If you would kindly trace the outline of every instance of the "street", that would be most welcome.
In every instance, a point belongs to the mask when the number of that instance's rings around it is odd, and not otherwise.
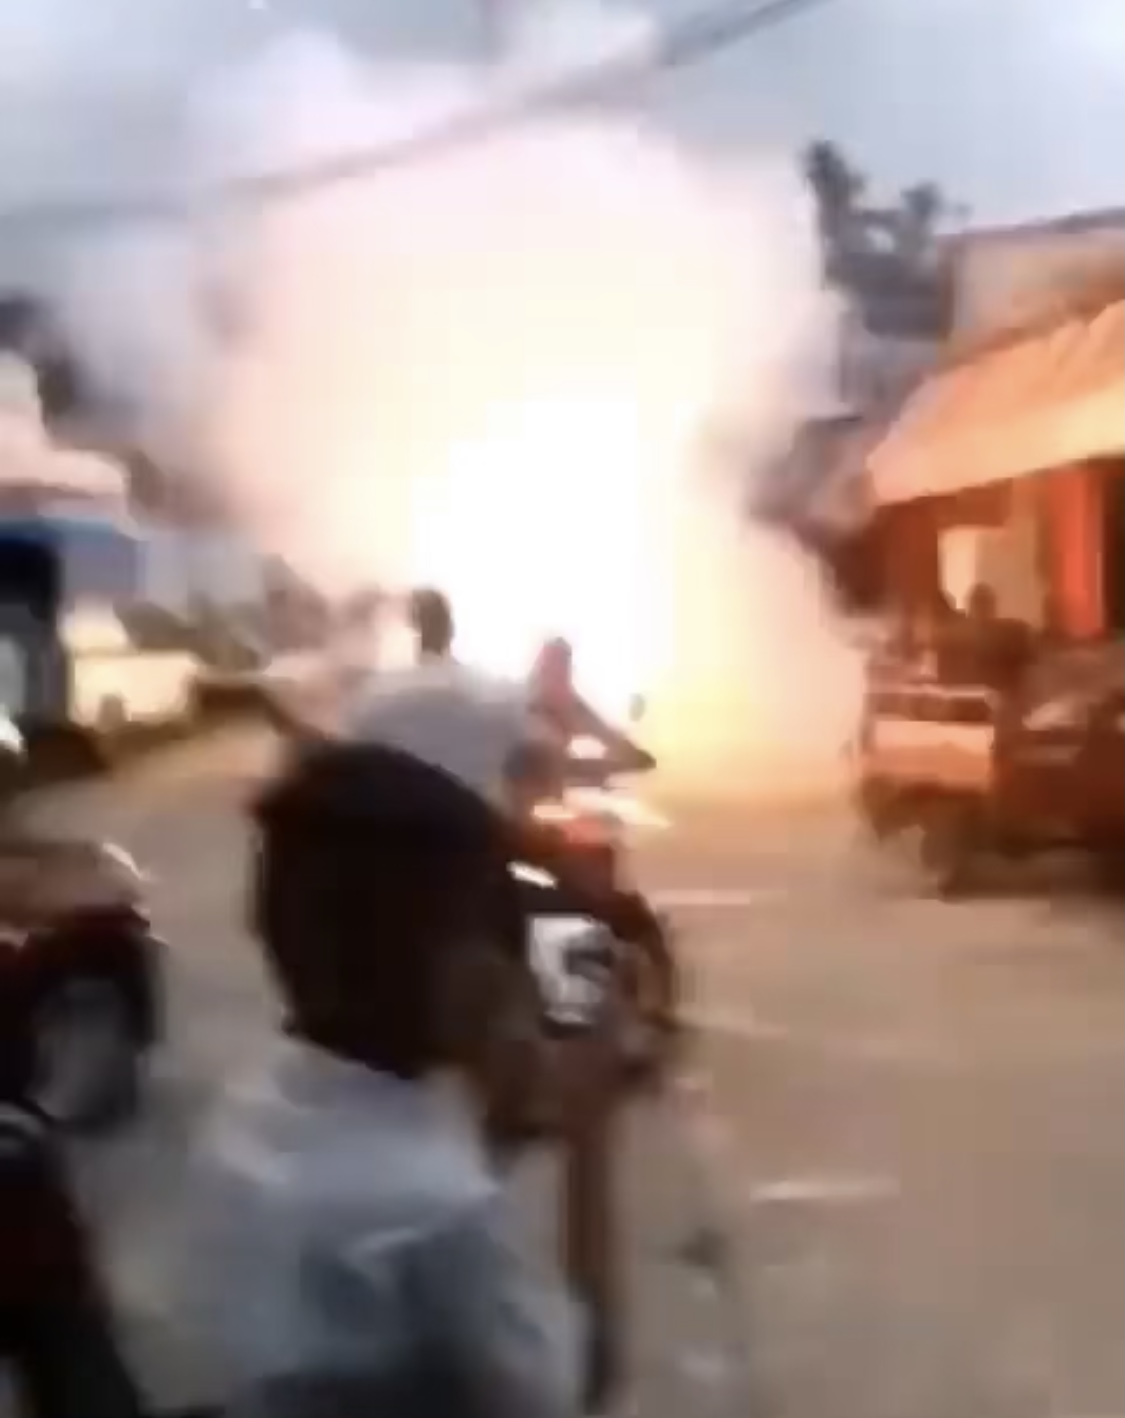
[[[642,1109],[630,1125],[626,1187],[634,1263],[639,1418],[1065,1418],[1112,1418],[1125,1412],[1123,1195],[1125,1191],[1125,978],[1120,907],[1070,890],[951,905],[915,900],[861,845],[843,809],[688,803],[641,848],[644,883],[679,922],[698,1038],[674,1098]],[[170,943],[171,1033],[142,1126],[82,1154],[83,1182],[104,1233],[118,1296],[137,1357],[159,1403],[192,1397],[207,1384],[165,1301],[179,1221],[186,1213],[183,1155],[212,1085],[254,1051],[271,1018],[265,986],[241,930],[244,829],[235,811],[268,761],[269,745],[243,728],[171,748],[126,768],[119,781],[54,788],[44,798],[43,817],[121,839],[153,873],[158,924]],[[542,1238],[549,1232],[544,1177],[526,1177],[529,1225]]]

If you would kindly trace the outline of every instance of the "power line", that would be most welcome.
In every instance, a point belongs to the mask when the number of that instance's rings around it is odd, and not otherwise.
[[[41,230],[140,222],[193,220],[214,207],[236,207],[291,199],[312,191],[358,181],[486,141],[529,117],[583,104],[654,76],[697,64],[801,13],[825,8],[837,0],[763,0],[755,5],[727,4],[706,8],[649,36],[648,42],[637,49],[582,68],[429,127],[408,137],[359,150],[334,154],[297,166],[232,179],[188,197],[151,193],[135,197],[111,195],[45,201],[0,211],[0,227],[32,234]]]

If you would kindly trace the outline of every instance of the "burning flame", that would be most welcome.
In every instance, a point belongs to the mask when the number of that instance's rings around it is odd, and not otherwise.
[[[273,205],[232,209],[165,244],[143,230],[99,253],[73,285],[73,318],[106,372],[168,445],[169,463],[202,469],[240,527],[329,595],[371,585],[437,584],[453,598],[463,659],[522,678],[544,636],[564,635],[574,643],[579,687],[611,717],[641,694],[652,704],[644,735],[664,763],[706,743],[699,770],[732,782],[731,749],[749,743],[774,762],[778,745],[808,757],[811,711],[843,701],[834,670],[793,686],[793,664],[823,660],[815,589],[743,537],[746,475],[789,434],[807,393],[806,360],[822,329],[817,246],[806,197],[788,160],[734,166],[689,152],[626,114],[535,117],[485,142]],[[495,95],[497,73],[365,63],[322,36],[295,35],[230,74],[196,106],[184,169],[206,179],[267,170],[403,135]],[[745,460],[738,481],[718,489],[703,451],[708,426],[736,412]],[[228,317],[212,330],[201,291],[219,289]],[[138,271],[153,272],[145,300],[134,299]],[[125,339],[130,318],[149,325]]]
[[[607,713],[624,716],[631,698],[652,685],[670,653],[672,632],[661,492],[674,472],[655,438],[646,435],[630,399],[616,396],[525,400],[499,411],[494,430],[450,449],[448,465],[427,487],[414,526],[411,579],[443,586],[457,607],[459,651],[467,660],[506,675],[523,676],[545,637],[562,634],[577,648],[577,675],[585,692]]]

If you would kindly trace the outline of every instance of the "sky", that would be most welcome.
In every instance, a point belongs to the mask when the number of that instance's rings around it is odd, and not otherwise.
[[[1114,0],[828,0],[825,4],[694,68],[648,81],[635,99],[648,116],[694,143],[731,151],[798,147],[812,136],[829,135],[850,151],[879,194],[922,179],[935,179],[968,210],[974,223],[999,223],[1125,202],[1125,169],[1112,134],[1125,128],[1125,6]],[[209,73],[293,26],[329,28],[372,56],[448,60],[481,55],[481,6],[473,0],[0,0],[0,206],[30,198],[140,181],[172,150],[178,102]],[[633,0],[633,17],[656,25],[713,0]],[[606,15],[620,22],[622,5],[605,0],[593,15],[594,0],[553,0],[592,33]],[[28,257],[0,228],[0,268]]]

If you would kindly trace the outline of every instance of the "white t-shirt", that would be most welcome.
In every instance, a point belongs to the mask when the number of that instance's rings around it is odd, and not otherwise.
[[[227,1088],[193,1158],[193,1209],[175,1279],[181,1314],[229,1391],[224,1411],[244,1417],[305,1411],[312,1392],[315,1412],[375,1413],[363,1396],[411,1355],[418,1325],[413,1306],[421,1307],[436,1352],[448,1356],[476,1411],[497,1418],[566,1418],[578,1412],[580,1318],[559,1288],[537,1278],[520,1255],[506,1202],[483,1151],[471,1110],[461,1096],[431,1083],[401,1081],[288,1039],[275,1044],[259,1067]]]
[[[514,753],[523,745],[548,738],[547,730],[533,713],[525,686],[477,672],[451,659],[432,659],[417,665],[374,674],[357,692],[341,726],[346,737],[399,749],[449,773],[492,802],[502,797],[506,771]]]

